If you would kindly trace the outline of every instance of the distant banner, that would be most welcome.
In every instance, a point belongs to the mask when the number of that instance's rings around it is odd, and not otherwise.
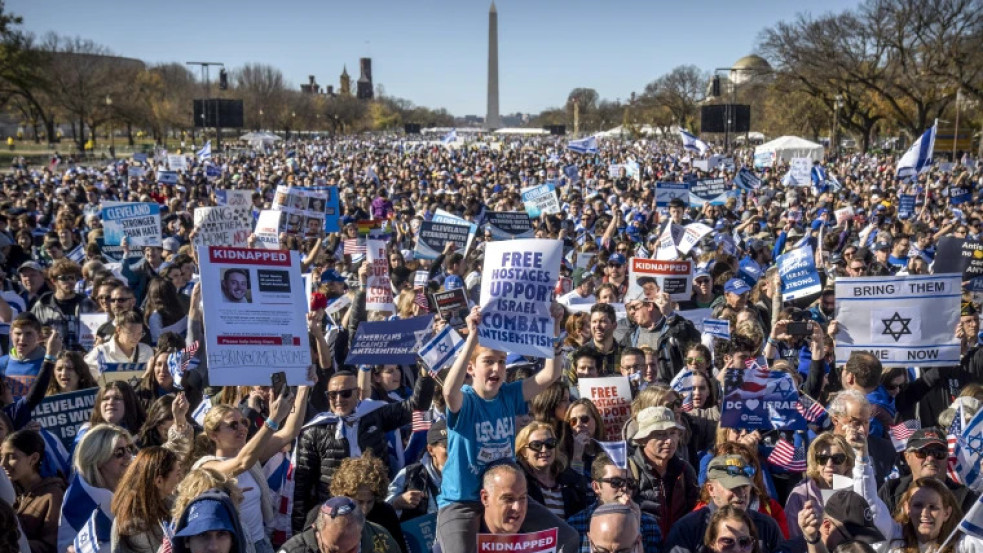
[[[382,240],[368,239],[366,243],[366,263],[368,263],[368,280],[366,286],[366,310],[395,312],[395,307],[389,271],[388,258],[386,254],[386,242]]]
[[[252,190],[216,189],[214,192],[216,205],[220,206],[252,208]]]
[[[457,288],[452,290],[436,292],[432,295],[437,310],[442,319],[458,331],[466,327],[465,320],[469,312],[469,306],[466,294],[464,288]]]
[[[326,189],[326,196],[324,216],[324,231],[327,233],[340,232],[340,200],[338,186],[328,186]]]
[[[971,201],[972,195],[972,190],[968,188],[957,187],[955,186],[949,186],[948,191],[951,205],[957,205]]]
[[[712,314],[712,309],[708,308],[703,308],[701,309],[679,310],[674,313],[692,322],[698,331],[703,332],[704,328],[703,324],[704,320],[711,318]]]
[[[197,248],[200,265],[209,382],[216,386],[239,385],[268,385],[271,370],[286,371],[289,385],[303,385],[311,361],[306,320],[307,307],[298,251],[247,249],[210,246]]]
[[[729,197],[739,197],[739,191],[731,189],[725,178],[716,178],[695,181],[690,187],[689,192],[689,201],[691,206],[698,207],[702,206],[708,203],[711,205],[724,205]]]
[[[656,207],[668,207],[670,201],[674,199],[678,198],[686,204],[689,205],[689,191],[690,187],[689,183],[667,182],[660,182],[656,184]]]
[[[815,265],[814,251],[811,246],[805,245],[799,248],[778,257],[777,261],[778,269],[781,279],[783,300],[788,301],[819,293],[822,288],[821,281]]]
[[[433,315],[390,321],[360,322],[345,364],[352,365],[396,364],[408,365],[417,363],[417,354],[430,338]]]
[[[756,365],[745,369],[728,369],[725,374],[723,405],[720,420],[720,426],[730,428],[774,430],[773,429],[805,430],[807,426],[805,420],[798,411],[799,395],[792,375],[784,371],[771,371],[764,367]]]
[[[401,522],[400,525],[410,553],[430,553],[433,548],[436,537],[436,529],[437,513],[434,512]],[[425,496],[421,501],[426,500]]]
[[[438,223],[431,221],[423,221],[420,225],[414,250],[414,258],[432,260],[440,256],[446,244],[451,241],[462,250],[469,243],[470,227],[456,224]]]
[[[768,168],[773,167],[776,157],[776,153],[773,151],[766,151],[762,152],[755,152],[753,159],[753,166],[756,168]]]
[[[486,246],[480,293],[481,321],[479,328],[479,343],[483,346],[518,354],[550,359],[554,357],[554,322],[550,309],[553,293],[559,274],[563,243],[557,240],[523,239],[518,240],[490,242]]]
[[[521,196],[526,211],[530,218],[537,218],[545,214],[551,214],[560,212],[560,205],[555,190],[555,185],[552,183],[546,183],[541,185],[522,189]]]
[[[179,154],[169,154],[167,157],[167,164],[169,169],[173,171],[187,171],[188,167],[188,163],[186,158]]]
[[[811,158],[792,158],[789,163],[789,173],[794,180],[797,186],[811,186],[811,173],[813,162]]]
[[[624,425],[631,415],[631,406],[632,398],[630,384],[628,378],[624,376],[612,376],[597,378],[579,378],[577,385],[581,398],[587,398],[596,406],[602,417],[604,428],[603,434],[606,440],[621,440]]]
[[[867,352],[877,357],[884,367],[922,367],[959,365],[960,361],[960,341],[955,338],[954,330],[960,319],[961,274],[946,274],[865,278],[837,278],[835,283],[836,303],[835,319],[839,324],[839,331],[836,336],[836,358],[845,362],[855,350]]]
[[[899,218],[904,219],[908,219],[914,215],[916,203],[916,195],[901,195],[899,199],[898,214]]]
[[[46,430],[59,439],[67,451],[71,451],[76,436],[83,425],[89,422],[95,403],[95,396],[100,388],[90,388],[81,390],[48,396],[43,399],[32,411],[32,419],[40,424]]]
[[[170,185],[177,185],[179,181],[179,177],[177,171],[157,171],[157,182],[161,184]]]
[[[153,203],[103,202],[101,217],[103,225],[105,245],[119,246],[123,237],[127,238],[128,246],[137,249],[147,246],[162,246],[162,238],[160,208],[159,204]]]
[[[458,252],[465,256],[469,250],[478,229],[477,224],[471,222],[461,217],[456,216],[442,209],[437,209],[431,219],[432,222],[439,223],[455,224],[469,227],[470,230],[468,240],[463,249],[458,248]]]
[[[214,207],[199,207],[194,210],[193,218],[196,232],[193,243],[196,247],[205,246],[221,246],[241,248],[247,247],[248,238],[252,230],[253,222],[251,208],[247,206],[218,206]]]
[[[529,214],[525,212],[493,212],[486,212],[486,228],[492,235],[494,239],[498,240],[516,238],[532,238],[534,234]]]
[[[626,297],[626,303],[631,300],[642,299],[654,301],[659,292],[667,292],[673,300],[688,300],[692,296],[691,285],[692,261],[664,261],[639,258],[629,259],[629,285]]]
[[[738,188],[746,190],[756,190],[761,187],[762,183],[761,179],[755,175],[748,168],[742,167],[734,177],[733,182]]]

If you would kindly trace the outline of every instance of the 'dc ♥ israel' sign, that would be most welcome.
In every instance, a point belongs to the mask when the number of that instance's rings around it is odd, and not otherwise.
[[[544,358],[554,358],[554,320],[550,313],[552,294],[558,277],[562,254],[562,242],[557,240],[533,239],[514,240],[487,243],[483,269],[480,298],[482,318],[479,328],[479,343],[483,346],[518,354]]]

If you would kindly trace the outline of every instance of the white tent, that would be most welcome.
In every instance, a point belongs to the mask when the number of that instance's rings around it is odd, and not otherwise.
[[[259,149],[282,140],[280,137],[272,133],[265,131],[247,133],[239,137],[239,140],[247,142],[252,147],[255,149]]]
[[[815,161],[822,161],[824,157],[824,147],[820,144],[815,143],[802,138],[791,136],[783,136],[758,146],[754,149],[756,159],[760,154],[773,153],[775,160],[780,159],[787,162],[794,158],[809,158]]]

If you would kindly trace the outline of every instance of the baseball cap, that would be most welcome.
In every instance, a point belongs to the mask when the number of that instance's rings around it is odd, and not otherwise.
[[[889,251],[890,249],[890,245],[885,242],[878,242],[873,245],[872,250],[875,251]]]
[[[834,492],[824,505],[824,516],[833,520],[838,524],[840,533],[844,535],[844,541],[859,541],[870,544],[882,542],[887,539],[875,525],[872,511],[867,501],[853,490],[845,489]],[[835,545],[827,543],[828,548]]]
[[[43,272],[42,267],[36,262],[31,261],[27,261],[22,264],[18,267],[18,272],[21,272],[27,269],[36,270],[34,271]]]
[[[713,279],[712,278],[709,272],[704,268],[698,268],[694,270],[693,277],[694,282],[696,279],[705,277]]]
[[[725,292],[729,293],[733,293],[739,295],[749,292],[751,288],[744,280],[737,278],[733,278],[728,280],[724,288]]]
[[[615,253],[609,257],[609,263],[619,264],[621,265],[625,265],[626,259],[624,255],[619,253]]]
[[[638,427],[631,439],[636,440],[647,437],[654,432],[681,428],[676,421],[673,411],[668,408],[659,406],[654,406],[643,409],[636,417]]]
[[[753,467],[748,465],[742,456],[733,454],[719,455],[713,458],[708,465],[707,474],[707,478],[719,482],[721,485],[730,490],[744,486],[749,486],[753,485],[752,478],[755,472]]]
[[[165,251],[174,252],[178,251],[180,247],[180,242],[176,238],[170,237],[163,240],[162,244]]]
[[[432,424],[427,433],[427,445],[433,445],[442,442],[447,442],[447,428],[445,419],[440,419]]]
[[[908,440],[907,445],[907,450],[919,450],[932,445],[937,445],[944,448],[948,448],[945,436],[939,428],[931,427],[917,429]]]
[[[187,525],[179,531],[175,533],[175,537],[193,537],[211,531],[223,530],[235,534],[236,530],[227,508],[221,501],[210,499],[204,499],[190,504]]]
[[[321,273],[320,280],[321,283],[339,282],[344,283],[346,279],[332,269],[333,270],[328,270]]]

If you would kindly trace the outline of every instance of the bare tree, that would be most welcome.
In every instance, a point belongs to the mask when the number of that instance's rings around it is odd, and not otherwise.
[[[710,78],[709,73],[701,70],[693,65],[682,65],[676,67],[666,74],[647,84],[641,96],[649,101],[653,100],[667,108],[674,116],[676,124],[682,127],[690,127],[694,120],[699,104],[705,97],[707,84]]]

